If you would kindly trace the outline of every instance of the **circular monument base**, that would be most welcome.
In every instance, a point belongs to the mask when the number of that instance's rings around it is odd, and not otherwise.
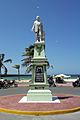
[[[54,94],[54,96],[57,96],[60,101],[60,103],[49,103],[51,102],[47,103],[49,102],[45,103],[44,102],[42,103],[19,103],[19,101],[26,95],[24,94],[16,94],[18,95],[1,96],[0,99],[0,112],[3,112],[15,114],[31,115],[46,115],[57,114],[61,114],[66,113],[75,112],[80,110],[80,97],[78,96],[68,94],[64,95],[66,94]]]

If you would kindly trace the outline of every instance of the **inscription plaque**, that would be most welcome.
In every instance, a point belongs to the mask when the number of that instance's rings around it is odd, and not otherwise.
[[[36,66],[35,71],[35,82],[44,82],[44,77],[43,66]]]

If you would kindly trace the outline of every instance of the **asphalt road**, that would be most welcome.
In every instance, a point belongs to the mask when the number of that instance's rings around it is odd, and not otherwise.
[[[65,114],[59,115],[52,115],[40,116],[36,116],[22,115],[17,115],[5,113],[0,113],[0,120],[80,120],[80,112],[76,112],[74,113]]]
[[[75,88],[73,87],[51,87],[50,89],[54,95],[54,93],[60,93],[69,94],[80,95],[80,87]],[[4,89],[0,89],[0,96],[12,95],[17,94],[27,94],[28,89],[26,88],[28,87],[18,87],[16,88],[12,88]]]
[[[66,119],[75,120],[79,120],[80,118],[80,112],[76,112],[74,113],[65,114],[59,115],[52,115],[40,116],[36,116],[22,115],[17,115],[4,113],[0,113],[0,120],[68,120]],[[57,93],[72,94],[76,95],[80,95],[80,88],[68,87],[54,87],[50,88],[50,89],[54,95],[54,93]],[[4,89],[0,89],[0,96],[12,95],[19,94],[27,94],[28,89],[26,88],[28,87],[18,87],[16,88],[12,88]]]

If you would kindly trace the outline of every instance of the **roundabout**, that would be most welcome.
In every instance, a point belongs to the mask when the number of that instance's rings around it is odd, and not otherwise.
[[[2,112],[14,114],[29,115],[49,115],[62,114],[69,113],[73,112],[80,111],[80,96],[75,95],[71,94],[66,94],[57,93],[53,94],[53,96],[57,96],[60,101],[60,103],[37,103],[39,102],[33,103],[20,103],[18,102],[22,99],[21,98],[25,96],[27,94],[15,94],[11,95],[3,96],[0,97],[0,112]],[[22,88],[20,87],[18,88],[16,89],[18,89]],[[10,88],[13,89],[15,88]]]

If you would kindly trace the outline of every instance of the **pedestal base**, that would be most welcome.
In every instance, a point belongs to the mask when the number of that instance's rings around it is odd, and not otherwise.
[[[27,94],[27,101],[52,101],[52,95],[50,90],[29,90]]]
[[[49,84],[45,84],[38,83],[34,84],[30,84],[30,89],[33,90],[45,90],[49,89]]]

